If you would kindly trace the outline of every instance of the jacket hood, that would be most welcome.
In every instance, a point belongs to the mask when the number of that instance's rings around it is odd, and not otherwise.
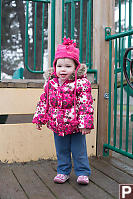
[[[77,72],[77,77],[78,79],[82,77],[82,76],[86,76],[87,74],[87,66],[85,64],[81,64],[80,67]],[[52,79],[56,76],[52,73],[54,73],[54,68],[50,68],[44,73],[43,77],[44,76],[45,81],[48,81],[49,79],[50,76],[50,79]],[[73,72],[71,76],[70,75],[69,80],[73,80],[74,82],[75,78],[75,72]]]

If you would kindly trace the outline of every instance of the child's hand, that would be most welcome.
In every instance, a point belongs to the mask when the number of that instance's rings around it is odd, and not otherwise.
[[[90,134],[91,130],[90,129],[82,128],[81,127],[80,131],[82,134],[83,135]]]
[[[42,130],[42,124],[36,124],[36,128],[39,130]]]

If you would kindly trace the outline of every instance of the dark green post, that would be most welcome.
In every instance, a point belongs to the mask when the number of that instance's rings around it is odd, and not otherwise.
[[[80,52],[80,62],[82,62],[82,52],[83,48],[82,50],[83,35],[83,0],[81,0],[80,3],[80,48],[79,46]]]
[[[75,5],[74,0],[72,0],[71,3],[71,39],[74,39],[74,34],[75,20]]]
[[[55,52],[55,0],[51,0],[51,66],[53,63]]]
[[[1,8],[2,10],[1,4],[2,4],[1,0],[0,1],[0,82],[1,80]]]
[[[64,37],[64,0],[62,0],[62,40]]]

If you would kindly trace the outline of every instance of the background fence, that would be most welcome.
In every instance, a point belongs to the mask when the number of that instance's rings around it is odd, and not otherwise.
[[[88,68],[88,73],[93,73],[94,75],[94,82],[97,82],[97,70],[93,69],[93,22],[93,1],[91,0],[82,1],[84,0],[63,0],[62,3],[62,11],[63,9],[62,16],[62,38],[65,36],[74,39],[77,43],[80,50],[80,62],[86,64]]]
[[[24,78],[30,78],[41,79],[44,72],[48,66],[52,65],[54,57],[55,49],[55,12],[56,0],[24,0],[26,1],[7,0],[7,2],[2,1],[2,27],[4,27],[4,23],[9,24],[9,26],[2,29],[2,57],[1,61],[2,77],[5,79],[12,78],[16,78],[19,73],[19,78],[23,76],[22,73],[23,72],[22,68],[27,68],[24,72]],[[97,70],[93,69],[92,65],[93,65],[92,55],[93,49],[93,0],[87,0],[85,1],[81,0],[62,0],[62,38],[65,36],[74,39],[77,43],[80,50],[80,62],[86,63],[88,69],[88,73],[94,73],[94,81],[97,82]],[[50,63],[48,63],[48,57],[51,53]],[[3,35],[8,35],[8,38],[7,38]],[[28,70],[31,73],[27,73]],[[11,28],[9,32],[9,27]],[[15,72],[17,69],[17,73]]]
[[[2,55],[0,65],[1,63],[0,72],[2,69],[2,79],[11,79],[15,71],[21,68],[28,69],[29,73],[25,69],[24,74],[25,79],[41,79],[43,75],[41,75],[48,66],[48,48],[52,49],[51,50],[51,57],[50,62],[52,63],[54,58],[55,48],[55,0],[27,0],[23,1],[19,0],[12,0],[2,1],[0,0],[1,9],[2,13],[0,18],[1,24],[1,32],[0,37],[1,37],[0,41],[2,41],[1,45],[1,49]],[[31,74],[35,72],[37,74]]]

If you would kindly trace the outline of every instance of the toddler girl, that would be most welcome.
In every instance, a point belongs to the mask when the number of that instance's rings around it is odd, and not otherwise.
[[[64,38],[64,42],[58,45],[54,60],[53,65],[54,72],[49,76],[49,80],[45,83],[44,87],[44,91],[40,98],[33,120],[33,123],[36,123],[37,130],[41,130],[42,125],[47,124],[47,127],[51,129],[54,133],[54,137],[57,157],[58,164],[57,169],[57,175],[54,179],[54,182],[58,183],[62,183],[66,182],[69,178],[72,166],[71,159],[71,153],[73,158],[75,174],[77,175],[77,182],[80,184],[88,184],[89,180],[88,176],[89,176],[91,172],[87,155],[86,142],[85,134],[90,133],[93,128],[93,112],[92,104],[93,102],[91,94],[91,85],[86,76],[86,66],[80,64],[79,59],[79,50],[76,46],[76,43],[73,43],[73,40],[68,39]]]

